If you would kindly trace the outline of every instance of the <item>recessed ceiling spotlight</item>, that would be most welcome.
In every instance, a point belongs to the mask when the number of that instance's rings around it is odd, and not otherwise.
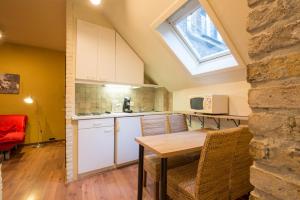
[[[97,5],[101,4],[102,0],[90,0],[90,1],[93,5]]]

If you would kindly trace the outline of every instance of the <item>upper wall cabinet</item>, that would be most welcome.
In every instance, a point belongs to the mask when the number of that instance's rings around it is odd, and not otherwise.
[[[144,64],[142,61],[128,45],[114,30],[103,27],[80,20],[77,20],[77,38],[76,61],[76,79],[83,80],[110,82],[133,84],[144,84]]]
[[[111,81],[115,80],[115,31],[111,29],[106,28],[93,24],[84,21],[78,20],[77,25],[77,36],[76,71],[76,79],[99,81]]]
[[[96,26],[92,24],[79,20],[78,19],[77,26],[77,37],[76,60],[76,78],[78,79],[91,80],[97,80],[97,74],[98,58],[99,28]]]
[[[115,57],[116,51],[115,45],[116,47],[115,41],[116,43],[115,36],[115,32],[114,30],[102,27],[99,27],[99,35],[98,56],[98,69],[97,73],[98,77],[98,80],[103,81],[114,81],[115,79],[115,71],[116,61]]]
[[[144,63],[128,45],[119,34],[116,34],[116,81],[120,83],[139,84],[143,84],[144,82]]]

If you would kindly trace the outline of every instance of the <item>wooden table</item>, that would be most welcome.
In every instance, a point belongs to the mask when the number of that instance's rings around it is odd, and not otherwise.
[[[197,151],[201,150],[201,149],[204,144],[206,136],[206,132],[196,131],[189,131],[185,132],[175,133],[159,135],[152,136],[138,137],[134,140],[139,143],[139,156],[138,179],[138,200],[142,200],[143,194],[143,182],[144,148],[154,152],[161,160],[160,190],[160,200],[164,200],[167,199],[167,162],[168,158],[173,156],[180,155]]]

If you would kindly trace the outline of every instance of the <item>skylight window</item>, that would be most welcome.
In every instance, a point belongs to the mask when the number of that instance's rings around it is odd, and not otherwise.
[[[177,33],[182,39],[189,48],[190,50],[198,60],[200,62],[215,58],[221,56],[231,54],[227,46],[211,20],[203,8],[198,4],[197,6],[192,12],[185,16],[175,20],[171,21],[170,22]]]
[[[237,63],[231,52],[211,19],[208,15],[204,8],[200,5],[198,0],[189,0],[188,2],[173,14],[164,22],[160,25],[157,29],[161,34],[167,44],[186,67],[192,75],[197,75],[232,67],[237,66]]]

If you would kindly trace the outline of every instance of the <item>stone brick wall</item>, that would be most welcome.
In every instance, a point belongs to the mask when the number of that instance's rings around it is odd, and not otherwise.
[[[255,161],[251,169],[251,183],[255,186],[255,190],[251,194],[251,199],[260,200],[300,200],[300,0],[248,0],[248,4],[251,9],[249,16],[247,29],[251,36],[249,47],[249,55],[252,61],[247,67],[248,73],[248,80],[252,87],[249,93],[249,103],[253,113],[250,117],[249,122],[249,127],[254,136],[251,142],[251,152]]]

